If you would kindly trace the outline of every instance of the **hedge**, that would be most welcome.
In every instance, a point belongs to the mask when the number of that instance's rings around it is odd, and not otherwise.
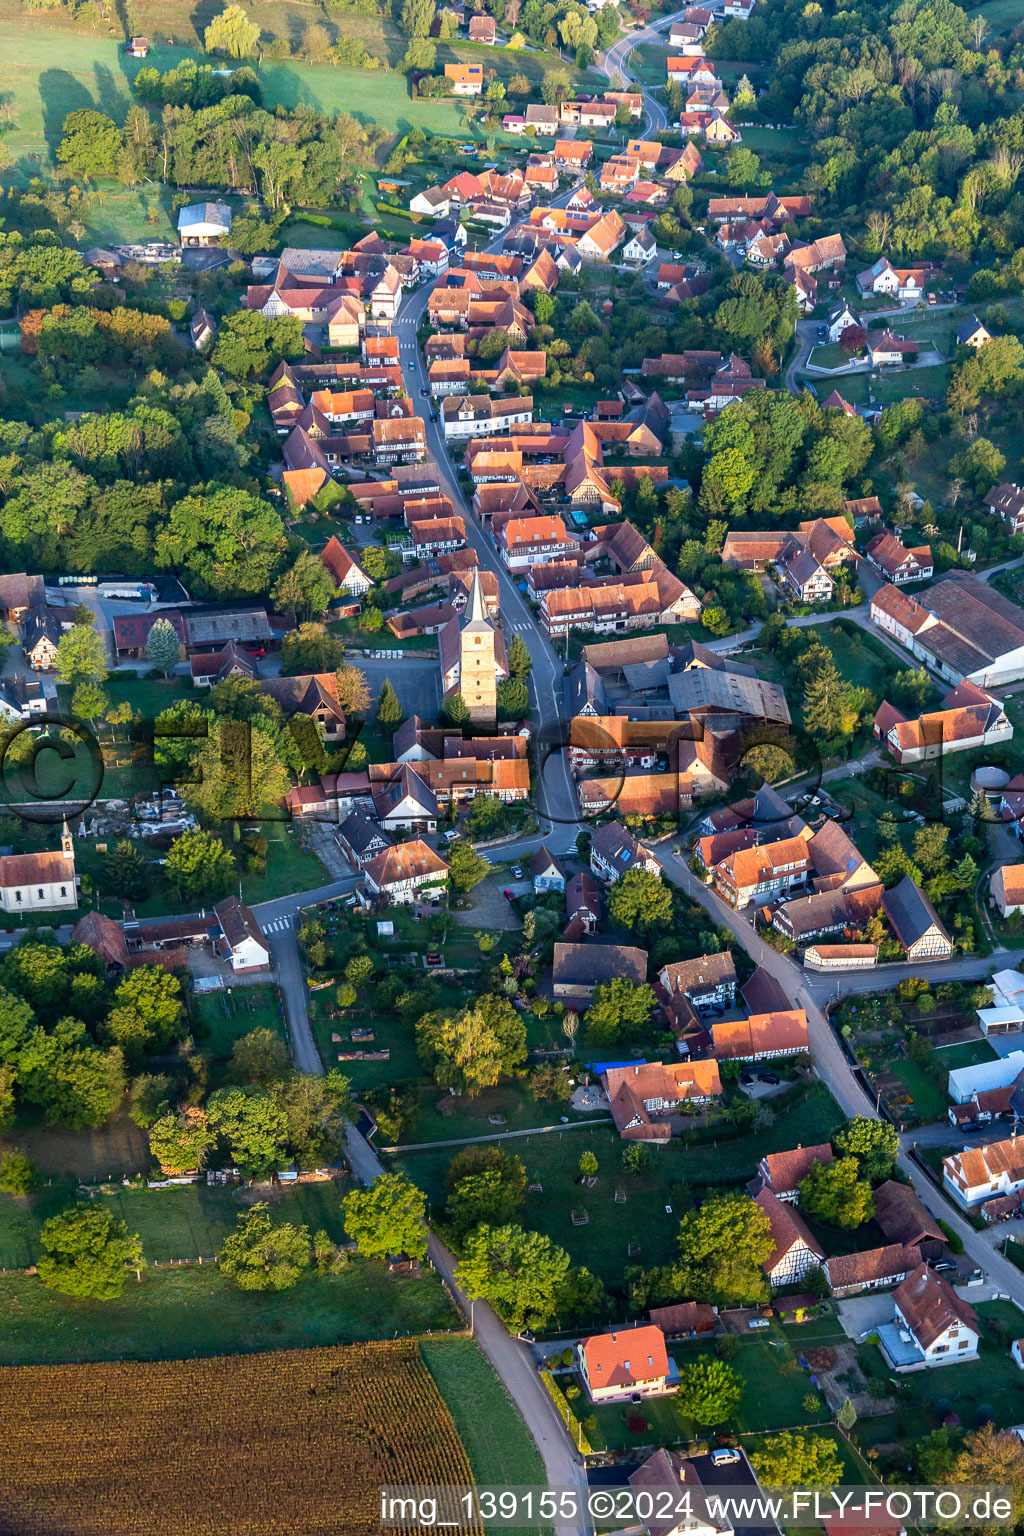
[[[540,1376],[576,1447],[584,1455],[592,1454],[592,1448],[568,1402],[550,1371],[542,1370]]]

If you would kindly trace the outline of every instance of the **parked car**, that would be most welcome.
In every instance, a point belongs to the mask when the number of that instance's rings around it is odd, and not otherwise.
[[[720,1448],[712,1452],[711,1458],[713,1466],[731,1465],[741,1461],[741,1453],[737,1448]]]
[[[510,902],[514,901],[515,895],[511,889],[505,888],[503,891],[503,896]]]
[[[771,1072],[761,1072],[759,1075],[761,1081],[766,1084],[773,1085],[778,1085],[781,1081],[778,1074]]]
[[[522,867],[518,864],[511,865],[510,874],[517,880],[522,878],[523,874]]]

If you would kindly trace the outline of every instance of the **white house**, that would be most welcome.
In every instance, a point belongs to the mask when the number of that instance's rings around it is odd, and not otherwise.
[[[657,242],[649,227],[645,226],[636,232],[623,248],[622,255],[625,261],[640,263],[645,265],[654,260],[657,254]]]
[[[827,319],[829,341],[834,344],[838,342],[844,330],[852,326],[862,326],[861,316],[845,300],[841,300],[830,309]]]
[[[444,399],[442,406],[443,429],[446,442],[466,441],[485,436],[507,434],[517,426],[530,423],[533,416],[533,396],[510,396],[493,399],[485,395],[461,395]]]
[[[582,1340],[578,1346],[580,1371],[592,1401],[597,1403],[631,1398],[634,1394],[647,1397],[666,1393],[669,1367],[664,1335],[659,1327],[648,1325],[631,1329],[591,1336]]]
[[[894,1291],[894,1321],[877,1329],[883,1352],[897,1373],[953,1364],[977,1358],[980,1330],[977,1315],[945,1279],[922,1263]]]
[[[859,291],[864,295],[871,294],[895,297],[906,303],[919,301],[922,296],[927,278],[927,268],[895,269],[887,258],[881,257],[870,268],[858,274],[856,280]]]
[[[449,865],[420,838],[410,842],[389,848],[372,859],[363,869],[361,888],[369,899],[386,900],[394,904],[410,904],[423,889],[442,890],[446,887]]]
[[[809,1229],[792,1206],[784,1204],[767,1188],[763,1188],[755,1198],[755,1202],[768,1217],[774,1246],[772,1252],[761,1266],[773,1288],[780,1288],[803,1280],[807,1274],[822,1265],[824,1254]]]
[[[560,892],[565,890],[565,872],[557,857],[543,844],[531,858],[528,866],[535,893],[542,894],[551,891]]]
[[[232,969],[238,972],[269,968],[270,962],[270,951],[252,910],[233,895],[214,905],[214,911],[221,928],[221,937],[216,943],[216,948],[223,958],[230,958]]]
[[[63,824],[60,850],[0,856],[0,910],[10,913],[77,907],[77,881],[72,837],[65,820]]]
[[[1024,1187],[1024,1138],[1014,1135],[1007,1139],[979,1147],[968,1147],[943,1159],[943,1187],[964,1209],[976,1206],[994,1197],[1018,1194]]]

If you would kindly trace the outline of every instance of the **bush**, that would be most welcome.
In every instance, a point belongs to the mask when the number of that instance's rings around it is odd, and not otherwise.
[[[951,1252],[957,1255],[963,1255],[965,1251],[963,1239],[944,1221],[938,1218],[937,1225],[944,1236]]]

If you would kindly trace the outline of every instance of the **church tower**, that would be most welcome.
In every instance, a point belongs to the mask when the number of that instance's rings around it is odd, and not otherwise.
[[[465,616],[460,632],[459,690],[468,709],[471,724],[494,726],[497,715],[497,683],[500,670],[496,629],[489,616],[477,569],[473,574]]]
[[[74,847],[72,835],[65,817],[62,824],[62,834],[61,839],[62,853],[65,859],[74,860]]]

